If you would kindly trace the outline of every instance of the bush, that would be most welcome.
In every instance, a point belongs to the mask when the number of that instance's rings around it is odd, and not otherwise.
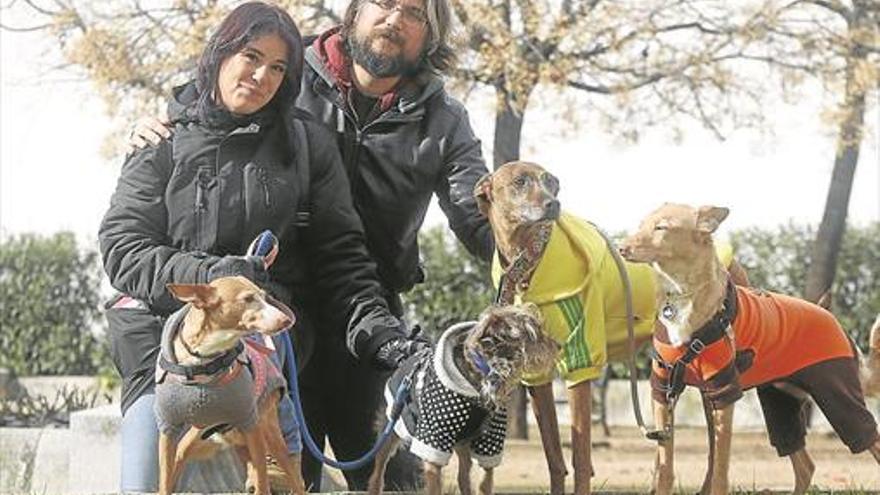
[[[97,322],[99,298],[100,272],[96,252],[78,249],[73,233],[65,232],[48,237],[27,234],[0,241],[0,326],[2,330],[0,334],[0,367],[6,367],[21,375],[93,374],[109,364],[107,349],[97,340],[92,331]]]
[[[481,261],[469,254],[466,250],[448,231],[445,226],[437,226],[423,232],[419,237],[419,241],[427,280],[403,296],[408,318],[422,325],[426,332],[436,340],[440,333],[454,323],[476,319],[483,310],[493,301],[494,291],[491,284],[489,264]]]

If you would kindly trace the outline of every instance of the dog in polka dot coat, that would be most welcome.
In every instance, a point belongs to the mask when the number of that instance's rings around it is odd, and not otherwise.
[[[542,319],[536,306],[528,304],[517,306],[493,306],[484,311],[477,322],[465,322],[454,325],[444,332],[434,349],[428,349],[416,354],[403,363],[389,380],[385,390],[386,414],[390,418],[395,392],[402,381],[408,378],[412,380],[412,386],[401,416],[395,424],[394,433],[378,452],[368,488],[369,495],[382,493],[384,472],[388,458],[402,445],[423,460],[426,490],[429,495],[441,495],[441,469],[447,464],[454,450],[459,459],[459,490],[462,495],[472,494],[469,476],[472,458],[484,469],[484,476],[480,486],[481,495],[493,493],[493,471],[501,462],[507,423],[506,401],[524,373],[545,371],[554,365],[559,349],[558,344],[542,332]]]

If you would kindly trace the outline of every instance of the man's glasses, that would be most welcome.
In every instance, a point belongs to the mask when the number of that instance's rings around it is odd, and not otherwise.
[[[411,5],[401,5],[399,0],[369,0],[369,2],[379,7],[389,15],[396,10],[400,11],[405,22],[411,25],[423,25],[427,23],[427,14],[425,10],[419,7]]]

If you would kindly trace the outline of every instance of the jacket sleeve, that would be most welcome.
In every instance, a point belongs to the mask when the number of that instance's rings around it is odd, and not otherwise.
[[[186,283],[205,283],[208,267],[219,258],[201,253],[185,252],[171,246],[167,233],[167,212],[165,202],[165,189],[174,165],[170,163],[170,153],[161,153],[162,145],[141,149],[128,157],[124,165],[109,207],[100,226],[98,235],[104,268],[114,288],[131,296],[146,301],[154,311],[169,312],[180,306],[166,290],[166,284],[171,282]]]
[[[441,179],[435,186],[440,206],[448,220],[450,228],[471,254],[485,261],[490,261],[494,251],[494,242],[488,220],[479,210],[473,192],[478,179],[489,173],[482,155],[480,140],[475,135],[470,125],[468,114],[461,104],[446,96],[447,104],[453,107],[447,110],[455,114],[457,124],[446,138],[446,145],[443,154],[443,171]]]
[[[406,335],[403,325],[389,310],[378,279],[375,261],[368,255],[362,223],[353,205],[350,188],[335,141],[325,129],[308,123],[312,171],[310,181],[311,221],[304,241],[313,278],[324,302],[323,312],[334,328],[346,328],[346,340],[349,351],[356,357],[371,359],[380,346],[389,340]]]

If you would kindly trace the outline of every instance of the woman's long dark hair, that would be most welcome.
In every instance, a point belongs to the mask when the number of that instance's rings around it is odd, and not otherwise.
[[[203,111],[215,106],[213,96],[220,93],[217,87],[221,63],[227,58],[239,52],[248,42],[265,35],[276,34],[285,42],[288,51],[287,67],[281,86],[267,106],[287,103],[292,105],[299,93],[303,67],[303,44],[300,32],[290,15],[279,7],[259,1],[252,1],[240,5],[226,16],[208,42],[199,59],[197,73],[197,87],[199,94],[199,108]]]

